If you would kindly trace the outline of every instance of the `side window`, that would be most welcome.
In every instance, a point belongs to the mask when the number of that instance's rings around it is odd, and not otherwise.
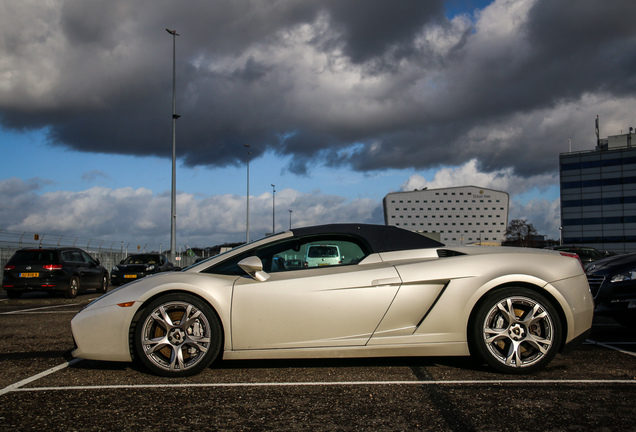
[[[270,272],[285,271],[319,267],[323,267],[347,265],[353,265],[359,263],[367,254],[358,243],[351,240],[345,240],[334,238],[325,238],[320,240],[316,239],[296,244],[294,248],[276,252],[271,259],[271,267]]]
[[[84,261],[78,251],[74,251],[70,250],[72,251],[66,251],[62,252],[62,257],[63,261],[71,263],[84,262]]]
[[[72,256],[71,261],[78,263],[85,263],[85,261],[80,251],[72,251]]]
[[[86,252],[82,251],[80,252],[83,258],[83,262],[84,261],[90,264],[93,263],[95,263],[95,260],[89,255]]]
[[[203,271],[208,273],[240,276],[246,274],[237,264],[243,259],[249,256],[258,256],[262,262],[264,271],[270,273],[299,270],[310,268],[357,264],[368,255],[367,248],[354,238],[339,236],[323,236],[301,239],[292,239],[250,250],[231,258]]]

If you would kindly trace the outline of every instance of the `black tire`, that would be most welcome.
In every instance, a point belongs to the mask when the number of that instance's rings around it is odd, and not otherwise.
[[[76,298],[80,288],[80,284],[79,279],[75,276],[74,276],[69,280],[69,285],[67,289],[64,293],[65,298],[71,299]]]
[[[219,319],[213,309],[206,303],[197,297],[183,293],[167,294],[153,301],[145,308],[135,326],[133,343],[136,356],[149,370],[160,376],[175,377],[191,376],[199,373],[213,362],[220,352],[222,340],[222,331]],[[189,319],[184,322],[183,317],[187,312]]]
[[[21,291],[12,290],[8,290],[7,293],[8,298],[11,299],[18,299],[21,297],[22,293]]]
[[[102,277],[101,283],[97,290],[98,293],[106,293],[108,289],[109,283],[108,277],[105,273]]]
[[[516,374],[531,373],[543,368],[554,358],[561,346],[563,335],[562,325],[559,316],[551,303],[542,295],[530,289],[524,288],[505,288],[486,295],[476,308],[471,323],[472,327],[468,330],[471,352],[500,372]]]

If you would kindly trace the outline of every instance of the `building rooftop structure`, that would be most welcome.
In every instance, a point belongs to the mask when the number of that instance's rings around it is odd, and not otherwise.
[[[481,244],[500,244],[504,240],[508,221],[509,195],[505,192],[474,186],[457,187],[388,193],[383,201],[385,224],[399,227],[424,234],[448,245]]]

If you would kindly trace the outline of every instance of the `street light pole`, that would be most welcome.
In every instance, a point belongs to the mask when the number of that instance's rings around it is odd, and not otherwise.
[[[289,228],[291,231],[292,225],[292,210],[288,210],[289,212]]]
[[[246,144],[243,145],[248,149],[247,156],[247,193],[246,214],[246,243],[249,243],[249,168],[250,156],[250,152],[249,150],[250,146]]]
[[[176,36],[180,35],[174,30],[166,29],[167,32],[172,35],[173,39],[173,85],[172,91],[173,95],[172,100],[172,176],[171,199],[171,241],[170,246],[173,259],[176,255],[176,121],[180,116],[176,114]]]
[[[272,183],[271,185],[273,189],[273,219],[272,230],[272,234],[276,233],[275,232],[275,192],[276,192],[274,183],[273,185]]]

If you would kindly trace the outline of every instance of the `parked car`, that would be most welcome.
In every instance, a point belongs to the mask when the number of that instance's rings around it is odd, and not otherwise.
[[[46,291],[54,293],[62,293],[68,298],[75,298],[79,292],[88,289],[95,289],[101,293],[106,293],[109,283],[108,272],[97,259],[92,258],[87,252],[77,248],[41,248],[39,249],[23,249],[15,252],[4,267],[3,276],[3,289],[6,290],[9,298],[19,298],[23,292],[32,291]]]
[[[124,259],[117,265],[112,268],[110,277],[112,286],[119,285],[154,274],[166,271],[173,271],[174,265],[169,261],[165,255],[154,253],[144,253],[131,255]]]
[[[307,247],[307,251],[305,261],[304,263],[305,267],[312,267],[334,265],[342,264],[339,248],[337,245],[312,244]]]
[[[576,256],[547,250],[469,246],[446,246],[417,233],[392,226],[339,224],[295,229],[246,244],[175,273],[169,272],[135,281],[98,299],[71,319],[71,328],[77,347],[73,352],[74,357],[107,361],[139,361],[152,372],[166,376],[188,376],[202,371],[218,356],[229,359],[425,356],[462,356],[471,354],[500,372],[529,373],[545,367],[557,353],[576,346],[587,337],[591,328],[594,304],[581,264]],[[344,258],[338,265],[308,267],[291,266],[314,244],[336,245]]]
[[[608,252],[603,252],[591,247],[571,245],[563,245],[559,246],[554,246],[549,249],[566,252],[573,253],[578,255],[584,265],[605,258],[611,254]]]
[[[620,254],[596,261],[586,266],[586,274],[595,302],[595,314],[601,316],[610,316],[623,325],[632,328],[636,327],[636,253]]]

